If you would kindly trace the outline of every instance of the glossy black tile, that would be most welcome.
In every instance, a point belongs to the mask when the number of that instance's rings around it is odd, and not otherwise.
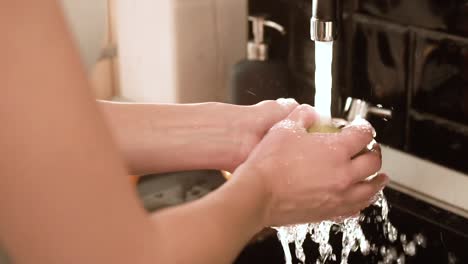
[[[432,29],[468,36],[468,0],[359,0],[358,7],[360,11],[369,14],[403,24],[422,27]]]
[[[359,0],[347,0],[343,1],[339,1],[339,5],[340,3],[342,5],[341,9],[342,7],[343,12],[348,13],[354,12],[354,11],[358,10],[358,5]]]
[[[344,13],[341,19],[342,19],[340,26],[338,39],[334,43],[333,73],[333,90],[334,94],[333,99],[333,107],[337,114],[336,116],[343,111],[347,96],[351,96],[352,82],[352,74],[350,65],[353,54],[351,50],[353,38],[353,22],[352,15],[348,13]]]
[[[413,57],[414,65],[412,88],[413,99],[412,100],[412,107],[419,111],[434,114],[455,121],[463,123],[468,125],[468,39],[458,38],[427,31],[419,30],[413,34],[415,46]]]
[[[409,141],[409,151],[418,156],[450,168],[458,170],[468,174],[468,164],[467,160],[468,154],[468,126],[464,125],[434,116],[420,113],[413,110],[410,112]]]
[[[376,128],[378,132],[378,140],[384,143],[400,149],[404,148],[405,136],[404,132],[406,123],[408,69],[409,47],[409,40],[407,28],[397,25],[383,22],[363,16],[354,16],[352,46],[350,51],[352,55],[349,71],[350,75],[349,81],[352,87],[342,95],[363,99],[368,102],[374,104],[381,104],[386,108],[393,109],[393,118],[387,122],[381,119],[374,119],[373,124]]]
[[[314,78],[315,66],[315,60],[314,43],[310,38],[311,1],[292,1],[290,8],[290,22],[289,26],[290,30],[289,35],[289,65],[292,70],[296,72],[305,74],[310,76],[310,78]]]
[[[314,101],[315,93],[315,87],[313,79],[310,76],[298,73],[293,73],[292,75],[293,87],[291,87],[290,92],[290,93],[294,99],[295,98],[300,104],[307,104],[314,105],[315,99]]]
[[[388,187],[384,191],[385,195],[391,206],[391,210],[396,210],[403,211],[413,216],[424,219],[435,227],[443,229],[455,234],[463,239],[468,243],[468,219],[428,203],[422,200]],[[414,228],[413,232],[424,231],[419,228]]]

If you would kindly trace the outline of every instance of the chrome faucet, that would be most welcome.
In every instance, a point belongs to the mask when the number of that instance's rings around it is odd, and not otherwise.
[[[387,119],[392,119],[392,111],[384,108],[380,106],[374,106],[363,100],[354,98],[348,97],[344,108],[345,118],[349,123],[359,117],[366,119],[370,115],[372,115]]]
[[[339,11],[338,8],[338,0],[312,0],[312,9],[311,28],[310,26],[311,34],[311,38],[313,41],[328,42],[333,41],[337,38],[338,22]]]

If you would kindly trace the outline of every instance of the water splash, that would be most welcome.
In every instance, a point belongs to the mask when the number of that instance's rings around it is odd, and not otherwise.
[[[289,247],[289,243],[291,243],[295,241],[296,234],[295,230],[295,226],[285,226],[283,227],[274,228],[278,231],[277,232],[278,239],[280,240],[284,253],[285,257],[285,263],[288,264],[292,264],[292,256]]]
[[[278,231],[278,237],[281,242],[285,254],[286,264],[292,264],[292,255],[289,248],[289,243],[294,243],[296,250],[296,258],[304,264],[306,259],[303,248],[303,244],[306,238],[307,234],[310,234],[311,239],[319,245],[319,251],[320,257],[316,263],[323,264],[330,260],[336,260],[336,256],[333,252],[333,248],[329,242],[332,226],[339,226],[338,231],[343,233],[341,259],[341,264],[347,264],[349,255],[353,251],[360,249],[362,254],[366,255],[370,253],[371,246],[366,238],[360,225],[360,221],[359,217],[350,217],[341,222],[329,221],[323,221],[319,223],[315,223],[278,227],[274,228]],[[381,207],[382,211],[383,219],[387,219],[388,211],[388,205],[384,196],[383,192],[379,192],[374,205]],[[385,220],[385,226],[391,226],[388,220]],[[387,232],[393,232],[392,228]]]
[[[334,222],[330,221],[324,221],[318,224],[310,224],[309,229],[309,233],[311,234],[311,238],[315,243],[319,244],[319,249],[320,259],[316,263],[325,263],[328,258],[334,258],[333,253],[333,247],[329,244],[330,232]]]
[[[327,221],[323,221],[319,223],[314,223],[288,226],[275,228],[278,232],[278,237],[283,247],[287,264],[292,264],[292,255],[290,251],[289,244],[294,243],[296,248],[295,255],[300,262],[305,263],[306,257],[303,248],[303,244],[308,233],[310,236],[311,240],[319,245],[319,257],[316,261],[316,264],[323,264],[330,260],[336,261],[336,256],[333,252],[333,248],[330,243],[330,235],[333,226],[337,226],[339,232],[343,233],[342,244],[340,264],[348,264],[348,260],[350,253],[360,250],[361,254],[366,255],[379,252],[383,259],[377,263],[386,264],[404,264],[407,257],[412,257],[416,255],[418,247],[426,248],[427,240],[423,234],[416,234],[412,241],[408,241],[406,234],[400,234],[400,240],[402,247],[402,252],[399,252],[395,246],[386,247],[385,245],[380,247],[371,243],[367,240],[359,222],[366,220],[366,217],[350,217],[341,222]],[[382,191],[377,194],[376,201],[373,206],[380,208],[380,215],[376,217],[376,222],[381,224],[386,238],[391,245],[398,240],[398,230],[393,226],[388,218],[389,207],[386,199]]]
[[[305,263],[306,257],[304,250],[302,246],[305,240],[309,230],[309,228],[307,224],[303,224],[301,225],[297,225],[295,229],[296,233],[295,246],[296,250],[295,253],[297,258],[303,263]]]

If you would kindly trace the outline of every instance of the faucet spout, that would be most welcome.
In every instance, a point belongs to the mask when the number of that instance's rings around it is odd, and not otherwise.
[[[333,41],[337,38],[338,10],[338,0],[312,0],[312,7],[311,30],[311,39],[314,41],[328,42]]]

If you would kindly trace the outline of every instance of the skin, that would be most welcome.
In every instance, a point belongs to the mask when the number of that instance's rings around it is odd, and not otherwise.
[[[246,159],[248,155],[273,125],[288,115],[298,104],[293,100],[279,100],[280,104],[275,101],[265,101],[253,106],[240,106],[218,103],[187,104],[187,105],[128,104],[105,102],[100,102],[100,107],[112,132],[120,150],[123,154],[131,173],[136,175],[183,170],[210,169],[225,170],[232,172]]]
[[[309,134],[304,130],[318,120],[315,111],[309,106],[300,106],[280,113],[295,125],[288,128],[282,120],[272,129],[256,128],[251,140],[231,142],[233,135],[243,134],[235,127],[219,128],[217,122],[204,123],[208,105],[188,106],[117,106],[97,104],[93,99],[87,79],[57,3],[52,0],[0,0],[0,31],[8,35],[0,43],[0,76],[2,99],[0,106],[0,213],[0,242],[17,263],[231,263],[252,236],[266,226],[314,221],[356,212],[365,207],[388,179],[383,175],[368,181],[364,180],[380,168],[381,161],[379,153],[371,152],[352,159],[373,138],[370,124],[356,124],[335,135]],[[176,168],[223,167],[234,170],[233,179],[202,199],[150,215],[145,212],[127,178],[126,164],[135,172],[172,170]],[[210,164],[196,156],[214,157],[210,146],[198,154],[196,141],[206,134],[215,137],[214,144],[224,146],[223,154],[231,153],[233,162],[217,160]],[[271,101],[269,106],[245,107],[238,111],[253,113],[262,107],[274,111]],[[197,128],[190,129],[190,120],[200,120],[200,129],[208,131],[197,136]],[[226,111],[226,117],[238,116],[236,110]],[[172,160],[184,154],[184,163]],[[153,112],[161,112],[157,116],[161,123],[154,121]],[[227,132],[226,138],[215,136]],[[179,135],[185,137],[181,145]]]

